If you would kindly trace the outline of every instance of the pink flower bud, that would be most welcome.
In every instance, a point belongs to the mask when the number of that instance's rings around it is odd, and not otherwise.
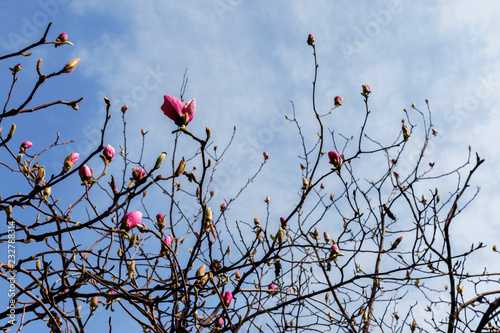
[[[363,84],[362,87],[362,95],[366,96],[371,93],[371,92],[370,88],[368,84]]]
[[[430,162],[429,165],[431,167],[433,167],[435,164],[435,162]]]
[[[77,161],[79,157],[79,153],[70,153],[65,159],[63,167],[63,172],[66,172],[70,170]]]
[[[223,318],[219,316],[219,317],[216,318],[214,326],[218,328],[220,328],[224,326],[224,322]]]
[[[93,174],[93,169],[89,168],[87,165],[83,165],[79,170],[79,174],[82,181],[82,182],[86,183],[92,178]]]
[[[142,219],[143,215],[140,211],[134,211],[125,215],[121,223],[121,229],[128,231],[133,228],[140,224]]]
[[[340,251],[339,247],[335,244],[333,244],[331,248],[331,254],[333,255],[337,255],[341,252]]]
[[[393,159],[390,161],[394,164],[397,164],[397,159]]]
[[[285,223],[286,219],[284,217],[280,217],[280,221],[282,224]]]
[[[336,96],[334,99],[334,105],[337,106],[341,106],[343,102],[343,97],[340,96]]]
[[[67,41],[68,40],[68,36],[67,34],[63,32],[64,33],[59,34],[59,35],[56,40],[56,42],[63,43]]]
[[[220,207],[221,212],[224,212],[226,209],[226,204],[224,203],[222,203]]]
[[[334,151],[330,151],[328,154],[330,161],[329,163],[334,165],[333,166],[336,168],[340,168],[342,165],[341,156],[338,152]]]
[[[172,242],[172,238],[169,234],[164,240],[162,243],[161,251],[162,253],[166,253],[168,251],[167,248],[170,248]]]
[[[399,173],[395,171],[393,173],[396,179],[400,178],[399,177]]]
[[[226,306],[230,306],[229,305],[231,302],[233,298],[233,296],[231,292],[229,291],[225,291],[222,296],[224,302]]]
[[[313,35],[311,34],[309,34],[307,40],[307,44],[311,46],[314,44],[315,39]]]
[[[168,95],[164,95],[164,102],[161,108],[164,114],[174,121],[179,127],[183,127],[187,125],[193,118],[196,112],[195,99],[193,99],[184,104],[180,100],[175,97]]]
[[[132,179],[136,182],[140,181],[145,175],[145,170],[143,170],[140,168],[132,168]]]
[[[321,183],[320,186],[321,189],[324,189],[325,188],[324,183]]]
[[[108,144],[104,149],[103,154],[108,161],[112,161],[115,155],[115,150],[112,146]]]
[[[438,133],[437,130],[433,129],[432,130],[432,133],[435,137]]]
[[[22,143],[21,146],[22,147],[25,149],[30,148],[32,146],[32,142],[28,141],[26,141]]]
[[[161,230],[166,227],[165,219],[166,217],[162,214],[160,213],[156,215],[157,224],[159,229]]]
[[[272,290],[270,291],[275,291],[276,289],[276,287],[271,283],[270,285],[269,283],[268,289]]]
[[[129,108],[128,105],[124,105],[121,107],[121,110],[124,114],[128,109]]]
[[[300,164],[301,170],[304,170],[305,168],[304,164]]]
[[[266,152],[263,153],[264,159],[265,160],[267,160],[269,158],[269,154]]]
[[[20,151],[18,152],[23,153],[26,151],[26,150],[32,146],[32,142],[28,141],[23,142],[20,146]]]

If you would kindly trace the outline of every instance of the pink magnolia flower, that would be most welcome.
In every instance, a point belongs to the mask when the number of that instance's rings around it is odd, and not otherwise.
[[[230,306],[229,305],[231,302],[233,298],[233,296],[231,292],[229,291],[225,291],[222,296],[224,302],[226,306]]]
[[[103,154],[108,161],[112,161],[115,155],[115,150],[112,146],[108,144],[104,149]]]
[[[338,152],[334,151],[330,151],[328,154],[330,160],[329,163],[334,165],[335,168],[340,168],[338,167],[342,166],[341,160],[341,156]]]
[[[215,323],[215,327],[220,328],[224,326],[224,322],[223,318],[219,316],[219,317],[216,318]]]
[[[31,147],[32,146],[32,142],[28,141],[26,141],[22,143],[21,146],[26,149]]]
[[[191,100],[184,104],[180,100],[175,97],[168,95],[164,95],[164,102],[161,108],[164,114],[174,121],[178,126],[182,127],[187,125],[193,118],[195,114],[196,110],[195,103],[195,99],[191,99]]]
[[[311,34],[308,35],[307,44],[311,46],[314,44],[315,39],[313,35]]]
[[[272,290],[270,291],[275,291],[276,289],[276,287],[271,283],[270,285],[269,283],[268,289]]]
[[[82,181],[82,182],[86,183],[87,182],[92,178],[93,174],[93,169],[89,168],[88,166],[84,164],[79,170],[79,174]]]
[[[144,170],[140,168],[131,168],[133,169],[132,174],[132,179],[137,182],[141,180],[145,175],[145,170]]]
[[[269,159],[269,154],[266,152],[263,153],[264,159],[265,160]]]
[[[282,224],[286,222],[286,219],[284,217],[280,217],[280,221]]]
[[[125,215],[121,223],[121,229],[128,231],[133,228],[140,224],[142,219],[143,215],[140,211],[134,211]]]
[[[343,97],[340,96],[336,96],[334,99],[334,105],[337,106],[341,106],[343,102]]]
[[[340,251],[339,247],[335,244],[333,244],[331,248],[331,251],[332,255],[337,255],[341,252]]]

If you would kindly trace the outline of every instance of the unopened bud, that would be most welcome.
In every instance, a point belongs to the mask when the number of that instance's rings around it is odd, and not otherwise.
[[[95,311],[97,309],[98,305],[98,296],[94,296],[91,298],[90,305],[90,309],[91,311]]]
[[[5,141],[6,142],[12,139],[12,138],[14,134],[16,129],[16,125],[12,123],[11,128],[9,132]]]
[[[163,160],[167,155],[167,153],[165,152],[161,152],[163,153],[159,155],[155,163],[155,168],[158,168],[161,164]]]
[[[174,174],[174,177],[178,177],[183,174],[186,164],[184,159],[183,157],[179,164]]]
[[[74,59],[70,60],[64,67],[62,71],[62,73],[69,73],[73,71],[76,67],[81,59],[81,58]]]
[[[208,224],[212,222],[213,216],[212,212],[210,207],[207,207],[205,210],[205,215],[204,220],[206,224]]]
[[[131,279],[135,274],[135,260],[132,260],[129,266],[128,270],[128,274]]]

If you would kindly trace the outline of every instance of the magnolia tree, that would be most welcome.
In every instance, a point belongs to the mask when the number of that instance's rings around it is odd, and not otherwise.
[[[112,103],[104,97],[105,116],[99,143],[85,156],[75,151],[59,162],[61,172],[48,173],[49,154],[71,144],[57,140],[43,148],[16,135],[16,117],[62,103],[77,110],[80,99],[27,107],[41,85],[54,77],[74,71],[80,59],[72,59],[56,73],[44,74],[40,58],[35,69],[39,77],[22,102],[12,106],[10,99],[18,78],[27,70],[17,58],[46,45],[62,46],[71,45],[65,33],[48,42],[50,24],[39,41],[15,53],[0,57],[5,69],[10,65],[12,80],[0,119],[4,129],[0,134],[2,179],[9,179],[9,186],[2,186],[0,204],[7,220],[0,234],[3,249],[0,276],[4,283],[0,327],[5,331],[38,330],[56,332],[112,331],[125,317],[145,332],[372,332],[428,332],[499,331],[500,273],[470,270],[468,258],[488,250],[483,243],[474,244],[464,251],[459,250],[451,228],[460,213],[478,194],[470,188],[471,178],[484,160],[469,153],[464,163],[438,176],[424,154],[437,133],[433,128],[429,106],[423,111],[413,105],[404,115],[401,128],[379,129],[375,138],[368,134],[370,85],[360,86],[364,108],[357,132],[348,138],[324,127],[324,120],[334,118],[344,99],[336,96],[329,111],[316,109],[317,59],[314,37],[310,34],[304,47],[311,47],[314,61],[310,118],[315,122],[314,137],[304,131],[292,108],[285,120],[296,130],[303,146],[298,146],[300,173],[289,176],[295,186],[296,201],[289,204],[287,215],[276,216],[271,198],[262,192],[261,206],[268,211],[264,216],[233,216],[230,208],[245,204],[237,200],[259,174],[267,172],[266,163],[274,157],[265,152],[246,184],[235,190],[236,196],[215,202],[212,182],[226,150],[217,148],[207,127],[202,133],[190,131],[189,124],[196,121],[196,100],[184,101],[185,83],[178,98],[167,94],[157,112],[163,112],[172,137],[169,153],[160,151],[154,157],[127,148],[125,129],[128,106],[121,107],[124,138],[110,146],[106,134]],[[398,168],[402,161],[411,161],[411,168]],[[195,202],[188,210],[182,202]],[[161,194],[163,205],[154,204]],[[146,191],[157,193],[154,200]],[[123,167],[112,169],[118,162]]]

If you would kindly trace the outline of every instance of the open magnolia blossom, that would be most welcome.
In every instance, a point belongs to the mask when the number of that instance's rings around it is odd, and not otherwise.
[[[161,108],[164,114],[174,121],[179,127],[185,127],[193,118],[196,111],[195,100],[196,99],[192,99],[184,104],[177,98],[173,96],[168,95],[164,95],[164,102]]]
[[[329,153],[328,151],[329,162],[331,165],[332,163],[335,168],[340,168],[342,165],[342,158],[340,154],[338,152],[334,151],[330,151]]]

